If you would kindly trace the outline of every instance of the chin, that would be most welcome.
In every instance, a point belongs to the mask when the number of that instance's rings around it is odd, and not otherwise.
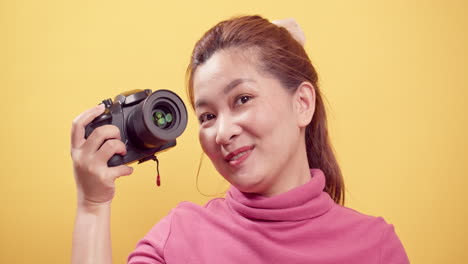
[[[247,175],[233,175],[229,176],[228,181],[238,189],[239,191],[247,193],[261,193],[263,188],[261,186],[265,178],[258,175],[255,175],[249,174]]]

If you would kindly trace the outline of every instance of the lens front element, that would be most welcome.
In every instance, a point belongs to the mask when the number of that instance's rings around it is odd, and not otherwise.
[[[173,119],[173,114],[167,107],[160,105],[156,105],[154,111],[153,109],[152,119],[155,125],[162,129],[169,128],[171,127]]]

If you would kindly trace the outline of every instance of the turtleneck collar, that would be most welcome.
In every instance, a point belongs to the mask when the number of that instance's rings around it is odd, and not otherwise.
[[[323,172],[319,169],[311,169],[311,180],[305,184],[288,191],[272,197],[266,197],[254,194],[244,193],[240,191],[232,185],[231,186],[226,196],[226,201],[233,210],[243,216],[251,219],[273,221],[297,221],[307,219],[314,218],[323,214],[332,208],[334,202],[328,194],[323,191],[325,186],[325,177]]]

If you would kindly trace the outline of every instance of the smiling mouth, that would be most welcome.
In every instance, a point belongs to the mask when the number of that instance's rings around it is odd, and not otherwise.
[[[245,160],[249,155],[254,148],[254,146],[244,146],[246,147],[242,147],[228,154],[225,158],[225,160],[234,166],[237,166]]]

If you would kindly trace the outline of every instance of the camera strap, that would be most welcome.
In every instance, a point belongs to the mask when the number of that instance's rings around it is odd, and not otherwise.
[[[159,161],[155,155],[154,157],[153,155],[152,160],[156,161],[157,175],[156,181],[156,185],[159,186],[161,185],[160,180],[159,165]]]

